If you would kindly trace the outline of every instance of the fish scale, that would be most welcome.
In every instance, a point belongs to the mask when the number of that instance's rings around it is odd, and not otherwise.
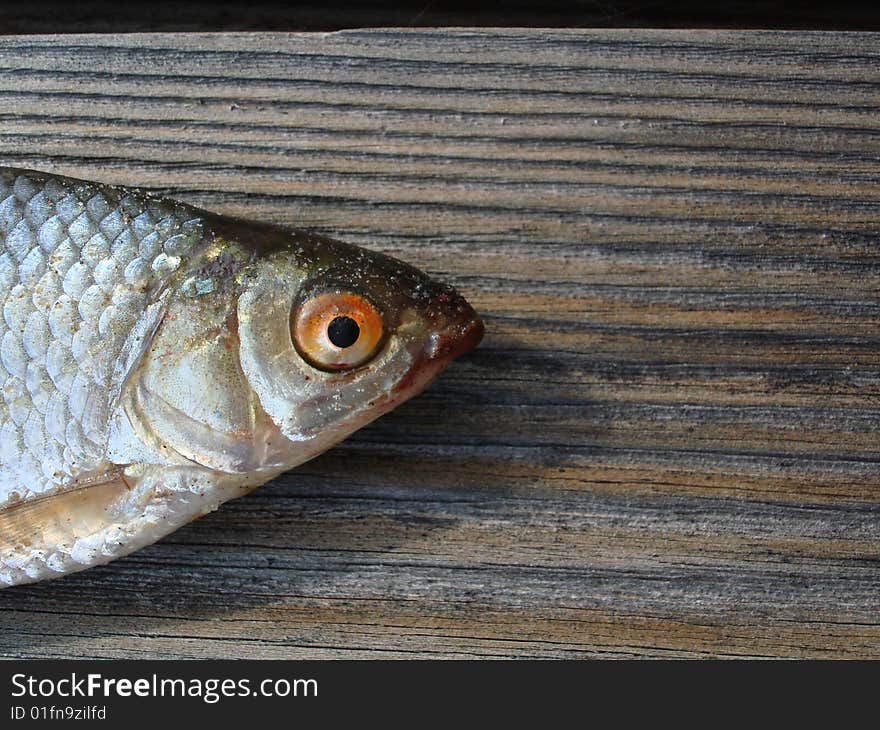
[[[127,337],[153,292],[179,267],[202,236],[202,221],[184,206],[155,199],[137,192],[22,171],[4,170],[0,174],[0,347],[0,376],[3,398],[0,402],[0,434],[3,458],[0,464],[0,508],[34,497],[51,495],[81,475],[93,473],[105,466],[108,412],[113,370]]]

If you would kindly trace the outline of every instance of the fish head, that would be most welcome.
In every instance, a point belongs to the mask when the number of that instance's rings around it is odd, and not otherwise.
[[[324,451],[362,426],[423,390],[453,359],[475,347],[483,337],[483,322],[458,291],[391,257],[318,236],[296,233],[258,248],[259,252],[238,276],[237,325],[240,367],[261,408],[290,446],[266,451],[265,461],[277,461],[279,452],[288,467]]]
[[[456,357],[477,346],[483,335],[483,321],[457,291],[394,258],[305,232],[218,219],[201,253],[180,273],[147,323],[132,333],[129,376],[125,377],[110,431],[109,459],[115,463],[194,463],[215,471],[238,474],[280,472],[314,457],[425,388]]]

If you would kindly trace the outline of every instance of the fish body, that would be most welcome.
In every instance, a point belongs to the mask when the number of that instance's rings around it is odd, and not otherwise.
[[[0,587],[62,575],[126,555],[328,449],[365,424],[422,390],[454,357],[478,344],[484,325],[460,294],[398,260],[307,232],[227,218],[139,191],[30,171],[0,167]]]

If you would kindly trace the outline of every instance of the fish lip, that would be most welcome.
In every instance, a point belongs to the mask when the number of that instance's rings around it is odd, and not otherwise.
[[[451,361],[475,348],[481,341],[485,332],[485,325],[479,316],[472,312],[470,316],[433,335],[423,347],[413,353],[413,361],[404,378],[393,388],[390,402],[396,405],[401,394],[412,395],[422,390],[444,371]]]
[[[424,354],[426,360],[445,360],[450,361],[474,349],[481,341],[485,333],[485,326],[482,319],[478,315],[474,315],[463,322],[459,322],[432,336]]]

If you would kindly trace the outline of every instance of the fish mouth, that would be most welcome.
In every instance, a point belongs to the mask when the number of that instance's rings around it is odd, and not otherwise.
[[[453,324],[447,329],[432,336],[425,350],[423,361],[444,360],[448,362],[474,349],[481,341],[485,333],[485,327],[482,319],[475,314],[466,321]]]
[[[423,360],[448,362],[473,349],[481,342],[485,332],[484,322],[464,297],[451,287],[439,284],[433,293],[427,313],[433,325],[433,331],[423,352]]]
[[[413,352],[413,361],[406,375],[393,389],[392,402],[396,404],[426,388],[432,381],[438,377],[453,360],[475,348],[482,340],[485,333],[485,326],[482,320],[470,306],[460,298],[455,316],[444,328],[432,334],[424,344]]]

